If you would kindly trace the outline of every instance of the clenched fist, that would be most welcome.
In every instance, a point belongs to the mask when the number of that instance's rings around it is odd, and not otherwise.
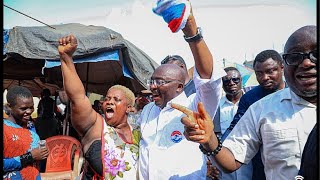
[[[69,35],[65,37],[59,39],[59,44],[58,49],[59,53],[61,56],[64,55],[69,55],[67,56],[72,57],[73,54],[77,48],[77,40],[75,36],[71,34],[72,35]]]

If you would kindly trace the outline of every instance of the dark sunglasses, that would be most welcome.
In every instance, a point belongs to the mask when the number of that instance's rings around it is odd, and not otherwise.
[[[224,79],[222,80],[223,82],[223,84],[229,84],[231,81],[235,83],[236,84],[238,84],[240,82],[240,78],[232,78],[228,79]]]
[[[317,64],[318,52],[317,50],[314,50],[308,53],[303,53],[299,52],[293,53],[283,54],[282,56],[284,60],[287,65],[296,66],[300,64],[303,60],[308,58],[309,59],[314,63]]]

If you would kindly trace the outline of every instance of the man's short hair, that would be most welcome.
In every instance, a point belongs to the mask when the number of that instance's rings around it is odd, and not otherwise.
[[[240,74],[239,70],[237,68],[233,67],[228,67],[224,68],[224,69],[226,73],[233,70],[239,72],[239,74]]]
[[[167,57],[166,55],[166,59],[165,57],[161,62],[161,64],[166,64],[170,61],[179,61],[181,63],[187,68],[186,64],[184,60],[181,56],[177,55],[168,55]]]
[[[276,61],[280,64],[284,63],[283,62],[281,55],[276,51],[274,50],[265,50],[261,52],[255,57],[253,64],[253,67],[255,67],[256,62],[260,62],[260,63],[264,62],[268,59],[271,58]]]
[[[27,88],[20,86],[15,86],[11,88],[10,88],[7,93],[6,97],[7,101],[10,105],[11,106],[15,106],[16,104],[16,100],[18,97],[21,98],[31,98],[29,97],[33,98],[33,96],[30,90]]]

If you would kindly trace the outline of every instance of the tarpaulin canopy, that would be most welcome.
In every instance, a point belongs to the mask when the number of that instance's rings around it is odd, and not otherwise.
[[[3,91],[12,87],[17,86],[22,86],[27,88],[30,90],[34,97],[40,97],[42,90],[46,88],[50,90],[51,94],[54,94],[56,91],[62,89],[58,85],[47,83],[46,84],[44,75],[42,75],[41,70],[44,65],[44,61],[31,59],[25,59],[19,55],[15,55],[14,57],[9,58],[3,62]]]
[[[104,95],[109,87],[115,84],[121,84],[126,86],[135,92],[138,92],[146,88],[146,80],[149,79],[154,70],[159,65],[146,54],[143,51],[127,40],[123,38],[121,34],[105,27],[99,26],[87,26],[76,23],[70,23],[72,24],[53,25],[54,29],[46,26],[26,27],[15,27],[9,31],[9,36],[7,44],[4,47],[5,60],[7,64],[16,63],[12,66],[4,64],[5,71],[4,76],[11,76],[16,75],[17,78],[24,76],[45,77],[45,81],[56,84],[62,87],[62,81],[59,56],[57,48],[58,46],[58,39],[69,34],[74,34],[78,40],[78,47],[74,55],[74,59],[77,71],[88,93],[93,92]],[[30,69],[23,65],[17,72],[16,70],[17,64],[32,64]],[[31,70],[34,74],[26,73]],[[38,67],[47,67],[43,70]]]

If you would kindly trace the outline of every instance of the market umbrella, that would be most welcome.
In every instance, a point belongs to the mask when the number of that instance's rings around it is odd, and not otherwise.
[[[54,93],[61,88],[55,84],[45,83],[44,80],[44,76],[41,72],[43,66],[45,61],[31,59],[27,59],[17,54],[11,56],[6,54],[5,53],[3,63],[3,91],[12,87],[17,86],[22,86],[28,88],[35,97],[40,97],[42,90],[46,88],[50,90],[51,94],[55,94]]]
[[[43,60],[33,59],[29,59],[22,56],[18,54],[10,54],[12,55],[5,54],[3,60],[2,65],[3,63],[3,77],[4,79],[23,80],[31,80],[35,78],[36,77],[45,77],[42,73],[42,69],[44,65],[45,61]]]
[[[257,81],[255,73],[254,72],[249,74],[248,74],[243,77],[243,87],[246,87],[259,85],[258,81]]]
[[[39,78],[33,78],[35,79],[27,80],[8,79],[3,79],[3,92],[6,88],[8,90],[12,87],[16,86],[20,86],[28,88],[30,90],[34,97],[41,97],[41,92],[42,94],[43,89],[49,89],[52,95],[54,95],[56,91],[58,91],[60,88],[56,85],[47,83],[43,83]]]

